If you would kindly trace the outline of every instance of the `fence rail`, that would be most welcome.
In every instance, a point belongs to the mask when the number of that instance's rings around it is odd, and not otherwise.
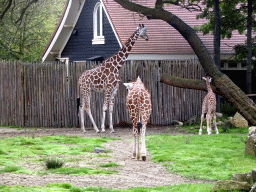
[[[40,63],[38,64],[0,61],[0,125],[9,125],[31,127],[74,127],[78,126],[78,117],[76,111],[77,85],[77,81],[82,72],[97,66],[97,63],[88,62],[84,63],[80,62],[67,65],[62,63]],[[195,90],[179,88],[163,84],[159,82],[162,73],[168,73],[174,76],[192,79],[201,79],[205,74],[201,66],[196,59],[186,61],[127,61],[125,65],[120,69],[121,82],[116,99],[113,115],[113,123],[117,124],[121,122],[126,122],[130,123],[130,119],[126,109],[125,102],[127,91],[122,83],[134,80],[139,75],[151,94],[152,104],[152,113],[148,123],[166,125],[170,124],[175,120],[184,121],[193,116],[199,116],[201,112],[201,108],[202,100],[206,92]],[[92,113],[97,125],[100,126],[104,94],[102,93],[93,93],[91,100]],[[91,127],[92,125],[87,114],[85,114],[85,122],[87,127]],[[107,117],[105,122],[108,123]]]

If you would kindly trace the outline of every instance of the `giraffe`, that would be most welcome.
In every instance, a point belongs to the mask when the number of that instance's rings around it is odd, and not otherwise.
[[[146,125],[151,113],[152,108],[151,105],[151,97],[149,92],[144,85],[140,78],[138,77],[136,81],[129,83],[124,83],[124,84],[129,91],[128,92],[126,100],[126,106],[129,112],[133,125],[134,144],[133,147],[133,154],[132,158],[137,158],[137,160],[139,160],[141,155],[143,161],[147,160],[146,159],[146,152],[145,139]],[[140,150],[139,141],[141,135],[141,153],[140,155]]]
[[[134,44],[138,37],[142,37],[143,39],[148,40],[147,33],[146,35],[147,29],[143,24],[138,26],[137,29],[130,37],[117,53],[103,61],[103,63],[97,67],[90,70],[85,71],[80,77],[78,83],[78,89],[81,93],[82,99],[80,106],[80,100],[78,92],[77,104],[78,112],[80,112],[81,126],[82,131],[85,132],[84,121],[84,109],[89,116],[94,128],[98,134],[99,130],[94,120],[91,112],[90,105],[91,92],[94,91],[101,92],[101,91],[105,92],[104,95],[103,114],[102,118],[101,131],[105,133],[105,117],[107,109],[109,108],[109,120],[110,128],[111,132],[114,132],[112,120],[113,107],[120,81],[119,70],[122,66],[127,58]]]
[[[206,82],[208,92],[205,97],[203,101],[202,108],[201,123],[199,131],[199,135],[203,134],[202,133],[202,126],[204,118],[204,114],[206,113],[207,127],[207,131],[209,136],[211,133],[211,124],[212,114],[213,116],[213,122],[216,133],[217,134],[219,134],[216,123],[216,98],[215,94],[212,89],[210,85],[212,78],[208,77],[202,77]]]

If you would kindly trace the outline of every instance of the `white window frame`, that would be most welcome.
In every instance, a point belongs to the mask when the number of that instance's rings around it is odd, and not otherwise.
[[[105,37],[103,35],[103,7],[101,2],[100,2],[96,3],[96,4],[94,8],[93,15],[93,37],[92,44],[105,44]],[[98,24],[98,11],[100,11],[99,16],[100,16],[99,20],[100,18],[99,27]],[[100,33],[98,36],[98,28]]]

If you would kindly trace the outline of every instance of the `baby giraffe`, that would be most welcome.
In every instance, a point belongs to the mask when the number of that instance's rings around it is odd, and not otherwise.
[[[133,125],[134,144],[133,149],[133,158],[137,158],[137,160],[139,160],[141,156],[143,161],[147,160],[146,159],[146,152],[145,139],[146,125],[150,116],[152,108],[151,105],[151,97],[149,92],[144,85],[140,78],[138,77],[136,81],[128,83],[124,83],[124,84],[128,90],[128,94],[126,100],[126,106],[129,112]],[[139,141],[141,135],[141,155],[140,152],[140,148]]]
[[[206,81],[207,88],[208,92],[203,101],[202,108],[201,123],[199,131],[199,135],[203,134],[202,133],[202,126],[204,118],[204,114],[206,113],[207,127],[207,131],[209,136],[211,133],[211,124],[212,114],[213,116],[213,122],[216,133],[217,134],[219,134],[216,123],[216,98],[215,94],[212,89],[210,83],[212,79],[212,78],[208,77],[202,77],[202,79]]]

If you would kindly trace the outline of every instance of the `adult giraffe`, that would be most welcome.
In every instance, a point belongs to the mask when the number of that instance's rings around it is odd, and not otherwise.
[[[139,160],[141,155],[143,162],[144,161],[146,160],[146,153],[145,138],[146,126],[151,113],[152,108],[151,101],[151,97],[149,92],[139,77],[138,77],[136,81],[131,83],[124,83],[124,84],[129,91],[128,92],[126,100],[126,106],[129,112],[133,125],[134,144],[133,151],[133,158],[137,158],[137,160]],[[141,134],[141,154],[140,153],[139,140]]]
[[[80,113],[81,124],[81,128],[85,133],[84,120],[84,109],[88,113],[94,128],[96,132],[100,132],[92,116],[91,111],[90,105],[91,91],[105,91],[103,109],[102,123],[101,126],[102,132],[105,132],[105,118],[106,112],[109,106],[109,120],[110,128],[111,132],[114,132],[112,120],[113,107],[120,81],[119,70],[122,66],[126,60],[136,40],[140,37],[145,38],[143,39],[148,40],[147,33],[146,35],[147,29],[144,25],[140,25],[137,29],[131,36],[117,53],[105,60],[102,64],[95,68],[84,72],[79,79],[78,84],[78,91],[80,90],[82,97],[81,107],[80,104],[79,92],[78,94],[77,105],[79,109]]]

